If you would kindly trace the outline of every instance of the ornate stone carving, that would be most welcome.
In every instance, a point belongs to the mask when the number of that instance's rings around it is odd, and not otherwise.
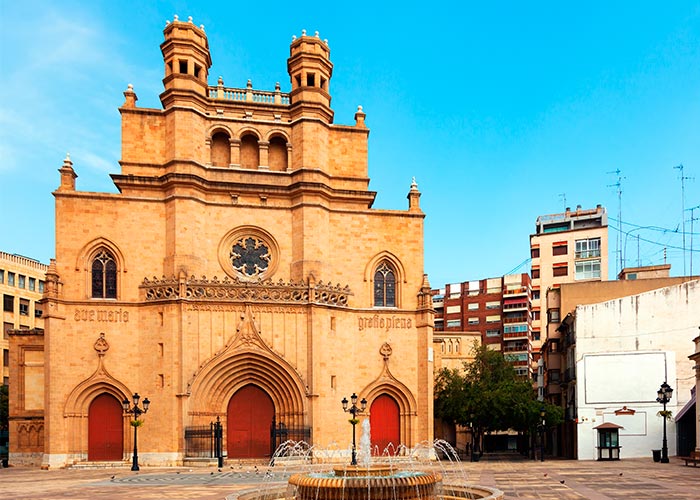
[[[256,348],[267,349],[266,345],[259,333],[252,310],[249,304],[246,304],[245,310],[243,314],[241,314],[241,320],[237,328],[236,334],[232,344],[233,349],[242,347],[247,348]]]
[[[215,277],[208,279],[204,276],[200,279],[192,276],[188,279],[180,280],[174,276],[169,278],[163,277],[159,279],[155,277],[151,279],[145,278],[141,286],[145,293],[146,301],[170,300],[184,298],[200,301],[305,304],[312,303],[347,307],[348,297],[352,293],[348,285],[343,287],[339,284],[334,285],[320,281],[316,283],[290,282],[266,280],[250,281],[234,278],[224,277],[223,281]]]
[[[251,236],[239,238],[232,246],[230,254],[230,258],[233,269],[245,276],[250,277],[258,276],[266,271],[270,264],[271,257],[268,245],[265,241],[259,238]]]
[[[95,343],[94,348],[97,352],[100,357],[104,356],[107,350],[109,350],[109,345],[105,338],[105,333],[100,333],[100,336]]]
[[[385,362],[389,360],[387,359],[392,355],[393,351],[392,347],[391,346],[388,342],[384,342],[381,347],[379,351],[383,358]]]

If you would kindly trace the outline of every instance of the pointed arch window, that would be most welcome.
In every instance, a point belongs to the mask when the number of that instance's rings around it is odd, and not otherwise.
[[[392,265],[386,262],[382,262],[375,271],[374,276],[374,307],[396,307],[396,273]]]
[[[92,298],[117,298],[117,267],[115,259],[112,253],[105,249],[101,249],[92,260],[91,269]]]

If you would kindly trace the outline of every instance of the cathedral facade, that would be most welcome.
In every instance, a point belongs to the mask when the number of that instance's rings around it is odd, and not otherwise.
[[[20,362],[13,375],[18,401],[34,390],[43,390],[44,409],[30,414],[41,430],[42,467],[58,467],[86,461],[122,461],[131,457],[134,426],[122,403],[137,393],[151,402],[137,434],[141,464],[174,466],[197,454],[189,432],[221,421],[227,458],[268,458],[281,439],[299,436],[317,447],[349,450],[353,432],[340,401],[354,393],[367,404],[360,418],[370,419],[374,452],[414,447],[433,435],[433,316],[429,284],[423,270],[423,214],[415,181],[408,186],[406,210],[372,209],[375,193],[369,190],[367,143],[369,132],[360,106],[351,125],[334,124],[330,88],[333,67],[327,41],[304,34],[293,39],[287,63],[291,92],[233,88],[207,84],[211,57],[204,28],[176,19],[166,25],[162,47],[165,74],[160,109],[138,108],[135,90],[129,85],[121,108],[122,138],[121,172],[112,175],[118,194],[76,191],[76,173],[68,156],[60,170],[60,185],[56,191],[56,256],[48,268],[44,298],[45,333],[13,337],[13,350],[22,351],[22,341],[43,352],[44,388],[22,384],[25,368]],[[11,445],[11,462],[32,461],[37,455]],[[30,416],[18,403],[12,417],[15,427]]]

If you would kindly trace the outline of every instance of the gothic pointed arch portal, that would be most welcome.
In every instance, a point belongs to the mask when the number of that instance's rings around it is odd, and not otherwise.
[[[396,400],[387,394],[383,394],[374,399],[370,407],[370,418],[371,440],[373,454],[383,455],[384,454],[394,455],[401,443],[400,428],[400,414],[399,405]]]
[[[106,392],[97,396],[90,404],[88,411],[88,461],[121,461],[123,457],[123,443],[124,437],[122,404],[112,395]]]
[[[270,438],[270,431],[275,415],[274,405],[272,400],[266,392],[256,385],[249,384],[236,391],[229,401],[227,409],[227,449],[229,458],[258,458],[267,457],[271,455]]]

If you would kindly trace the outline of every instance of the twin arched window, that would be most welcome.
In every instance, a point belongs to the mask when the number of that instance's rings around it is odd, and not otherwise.
[[[374,274],[374,307],[396,307],[396,273],[392,265],[386,261],[382,261],[377,268]]]
[[[117,265],[113,254],[109,251],[101,248],[93,258],[91,265],[91,287],[92,291],[91,298],[117,298]]]

